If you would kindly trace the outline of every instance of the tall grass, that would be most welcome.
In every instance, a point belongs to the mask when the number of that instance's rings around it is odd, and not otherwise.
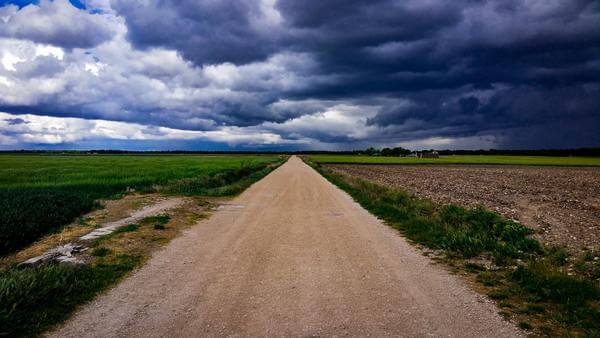
[[[123,193],[129,188],[141,191],[153,191],[160,190],[171,193],[224,195],[236,193],[252,182],[252,175],[267,170],[267,166],[279,162],[280,158],[275,156],[79,156],[7,155],[0,155],[0,256],[19,249],[48,233],[56,230],[97,206],[96,200],[103,198],[111,198]]]
[[[164,192],[175,194],[192,195],[219,196],[223,196],[236,194],[242,191],[248,186],[257,180],[263,177],[271,171],[271,168],[263,163],[249,164],[245,163],[237,169],[223,171],[212,174],[176,180],[158,189]]]
[[[142,258],[133,256],[121,255],[115,263],[90,266],[70,266],[56,265],[39,267],[34,269],[22,270],[12,269],[0,273],[0,336],[31,336],[44,330],[53,324],[65,319],[77,305],[90,300],[100,291],[109,287],[118,281],[128,272],[140,264]]]

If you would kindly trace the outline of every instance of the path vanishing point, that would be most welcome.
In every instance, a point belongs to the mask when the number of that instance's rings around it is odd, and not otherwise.
[[[345,193],[330,183],[297,157],[291,157],[287,162],[206,219],[191,228],[155,254],[146,264],[117,286],[81,308],[69,320],[50,335],[64,337],[108,337],[137,336],[141,337],[250,336],[418,336],[489,337],[518,336],[522,333],[512,324],[502,319],[493,303],[467,287],[464,281],[420,253],[395,231],[364,210]]]

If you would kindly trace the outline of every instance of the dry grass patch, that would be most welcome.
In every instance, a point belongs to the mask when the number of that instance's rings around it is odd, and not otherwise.
[[[183,206],[170,210],[161,214],[144,218],[137,222],[125,226],[113,233],[99,238],[92,243],[92,253],[96,250],[101,249],[105,249],[107,254],[99,255],[91,255],[92,264],[103,263],[105,264],[114,262],[120,255],[128,255],[141,257],[145,260],[156,250],[178,235],[181,231],[197,223],[202,219],[208,216],[212,207],[212,203],[208,203],[192,199]]]
[[[22,250],[0,258],[0,270],[8,268],[14,265],[40,255],[55,247],[66,244],[90,232],[95,228],[103,224],[119,220],[128,217],[134,211],[156,203],[159,199],[165,198],[158,194],[130,194],[120,199],[114,200],[105,200],[100,202],[102,208],[89,213],[79,218],[58,232],[46,236]]]

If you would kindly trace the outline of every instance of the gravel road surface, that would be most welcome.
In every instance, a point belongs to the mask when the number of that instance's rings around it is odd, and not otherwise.
[[[216,212],[156,253],[148,263],[116,287],[80,309],[72,318],[50,335],[64,337],[89,337],[137,336],[141,337],[188,336],[420,336],[490,337],[517,336],[522,333],[498,315],[494,304],[471,290],[458,278],[423,256],[395,231],[383,224],[295,156],[289,161]]]

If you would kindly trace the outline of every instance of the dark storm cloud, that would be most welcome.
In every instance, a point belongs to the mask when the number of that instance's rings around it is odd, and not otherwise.
[[[433,91],[407,95],[412,99],[396,106],[389,106],[383,109],[374,117],[368,120],[367,125],[390,126],[400,126],[418,123],[420,127],[421,137],[465,137],[478,134],[484,131],[493,131],[507,137],[505,146],[516,146],[516,141],[511,139],[518,135],[518,131],[525,133],[530,128],[538,131],[530,136],[538,137],[541,129],[548,128],[548,134],[542,139],[558,148],[561,141],[570,142],[572,146],[581,141],[596,142],[600,141],[600,137],[591,137],[591,132],[600,126],[600,116],[597,111],[600,106],[600,84],[587,85],[561,86],[550,88],[526,85],[483,91],[474,91],[466,88],[450,91]],[[529,142],[537,147],[543,146],[544,142],[539,143]],[[526,137],[517,137],[521,144]]]
[[[17,125],[26,123],[28,122],[23,119],[19,118],[15,118],[11,119],[5,119],[6,122],[10,125]]]
[[[60,72],[64,71],[64,67],[56,58],[49,56],[39,56],[32,62],[26,63],[22,62],[15,65],[15,69],[19,76],[24,77],[31,78],[43,76],[52,76]]]
[[[296,48],[303,48],[319,55],[325,71],[345,73],[352,78],[347,95],[355,95],[351,91],[355,85],[359,94],[372,85],[378,93],[443,87],[450,88],[471,84],[484,87],[496,82],[521,83],[538,82],[551,85],[557,82],[579,82],[583,80],[597,80],[599,69],[590,69],[584,63],[600,59],[600,3],[596,1],[563,1],[563,5],[553,6],[551,2],[514,1],[454,1],[450,3],[441,1],[407,1],[403,2],[387,1],[346,1],[317,6],[318,1],[310,2],[283,1],[278,4],[284,16],[292,24],[291,33],[302,38],[292,45]]]
[[[288,41],[296,48],[304,48],[315,52],[334,53],[352,51],[362,56],[362,48],[379,45],[396,41],[416,41],[428,38],[445,27],[453,26],[461,20],[460,6],[449,2],[439,2],[433,6],[424,5],[418,2],[401,2],[385,0],[369,1],[318,1],[312,0],[299,2],[291,0],[285,0],[277,2],[277,7],[281,12],[288,26]],[[357,61],[351,57],[350,61]]]
[[[570,144],[598,144],[599,137],[591,138],[588,131],[600,128],[600,1],[527,2],[514,0],[510,1],[398,2],[386,1],[372,2],[362,1],[334,3],[283,1],[278,4],[296,36],[315,38],[302,40],[293,47],[318,54],[322,71],[341,73],[346,80],[329,88],[317,88],[305,94],[309,96],[320,95],[335,98],[380,96],[410,100],[410,105],[391,103],[382,107],[378,115],[369,120],[369,124],[382,127],[408,125],[417,121],[424,122],[416,126],[420,137],[462,137],[504,130],[504,146],[519,147],[525,137],[517,137],[518,131],[527,134],[528,127],[537,130],[559,126],[572,129],[569,133],[556,133],[557,137],[550,142],[548,135],[542,139],[559,147],[562,138],[568,135]],[[493,96],[484,102],[468,93],[475,90],[490,90]],[[402,131],[407,136],[413,137],[411,131]]]
[[[241,1],[234,4],[209,1],[151,1],[142,5],[134,1],[118,1],[115,7],[126,19],[131,40],[139,46],[165,46],[178,49],[189,59],[199,64],[228,62],[241,63],[263,60],[273,53],[288,50],[312,53],[320,63],[319,72],[342,75],[343,82],[330,84],[330,88],[315,88],[305,94],[313,97],[318,90],[325,96],[330,95],[342,97],[375,93],[385,94],[434,88],[454,88],[469,84],[484,87],[496,82],[553,85],[558,82],[564,84],[598,80],[599,68],[591,69],[585,63],[600,58],[600,7],[599,1],[579,0],[556,2],[527,2],[520,0],[496,1],[373,1],[304,1],[280,0],[275,5],[283,20],[263,32],[256,25],[257,21],[266,20],[258,1]]]
[[[126,17],[129,31],[129,38],[137,47],[158,46],[163,46],[179,50],[189,59],[199,64],[228,62],[243,63],[266,58],[271,52],[275,51],[275,39],[277,33],[260,24],[266,20],[260,9],[259,1],[248,0],[240,1],[202,1],[188,0],[166,1],[152,0],[143,2],[126,0],[117,0],[112,3],[113,8]]]
[[[244,0],[232,2],[205,0],[112,0],[110,13],[125,23],[127,44],[123,49],[130,56],[120,57],[112,50],[105,52],[120,68],[101,58],[86,61],[79,68],[106,62],[106,71],[96,70],[96,79],[87,78],[72,84],[72,68],[48,57],[26,64],[15,63],[14,67],[21,77],[34,78],[63,73],[70,93],[46,94],[46,87],[39,88],[44,98],[20,99],[16,93],[12,102],[0,107],[9,112],[46,112],[50,115],[90,117],[163,125],[185,129],[213,129],[221,126],[258,127],[267,125],[289,139],[309,138],[322,142],[398,142],[437,137],[456,138],[495,136],[505,147],[536,146],[581,146],[600,145],[600,138],[592,132],[600,127],[600,1],[594,0],[403,0],[277,0]],[[91,46],[110,39],[112,31],[94,15],[70,6],[70,12],[83,16],[72,21],[87,23],[93,32],[79,38],[81,25],[57,24],[54,30],[36,30],[35,25],[23,25],[26,29],[3,34],[66,47]],[[185,62],[161,53],[164,49],[176,50]],[[316,116],[333,108],[342,111],[323,118]],[[69,4],[66,0],[42,3],[49,7]],[[328,118],[347,129],[331,130]],[[348,136],[344,134],[362,126],[366,131]],[[40,11],[29,15],[27,19],[53,12]],[[81,99],[87,93],[94,94],[89,101]],[[364,119],[357,111],[365,107]]]

